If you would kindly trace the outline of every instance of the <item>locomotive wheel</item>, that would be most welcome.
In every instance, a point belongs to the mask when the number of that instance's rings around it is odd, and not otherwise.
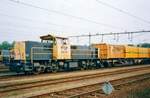
[[[40,67],[36,67],[34,70],[34,74],[40,74],[41,72],[41,68]]]
[[[62,68],[66,71],[69,71],[69,67],[68,63],[64,63],[64,68]]]
[[[25,71],[24,72],[25,75],[29,75],[33,74],[33,72]]]
[[[111,63],[111,67],[114,67],[116,65],[113,63]]]
[[[45,69],[45,67],[40,67],[41,72],[44,73]]]
[[[78,63],[80,64],[80,70],[86,70],[87,68],[87,63],[85,61],[83,62]]]
[[[103,63],[103,64],[105,68],[109,67],[110,65],[110,63],[106,61]]]
[[[89,67],[88,65],[89,69],[95,69],[96,67],[96,62],[92,61],[89,61],[88,63]]]
[[[34,74],[39,74],[44,72],[45,70],[45,68],[40,66],[39,67],[35,67],[34,70]]]
[[[58,67],[56,66],[54,67],[52,67],[51,71],[54,73],[58,72]]]
[[[21,71],[21,67],[20,66],[16,66],[16,70],[15,68],[16,72],[16,73],[20,73]]]
[[[91,61],[92,69],[96,69],[97,67],[96,61],[93,61],[92,63]]]
[[[80,68],[80,70],[86,70],[86,63],[84,66],[83,64]]]
[[[45,71],[46,72],[51,72],[51,69],[50,68],[46,68]]]
[[[98,68],[103,68],[104,66],[101,62],[98,64]]]
[[[54,73],[58,72],[59,68],[55,63],[52,63],[51,71]]]

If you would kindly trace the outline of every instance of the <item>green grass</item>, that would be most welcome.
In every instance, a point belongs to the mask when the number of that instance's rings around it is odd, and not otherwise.
[[[150,88],[147,88],[141,91],[138,91],[130,92],[127,98],[150,98]]]

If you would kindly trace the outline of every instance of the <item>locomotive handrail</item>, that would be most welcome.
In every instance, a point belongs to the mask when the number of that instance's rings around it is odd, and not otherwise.
[[[42,47],[33,47],[30,49],[35,49],[33,48],[39,49],[37,48],[42,49],[52,49],[54,48],[50,48]]]
[[[82,51],[80,52],[86,51],[83,53],[71,53],[71,56],[82,56],[84,54],[86,56],[95,56],[98,54],[94,53],[95,50],[96,52],[96,50],[82,49],[71,49],[72,52],[77,51]],[[33,55],[37,55],[40,54],[38,55],[45,54],[53,54],[53,53],[39,52],[34,52],[34,49],[42,49],[53,50],[53,48],[39,47],[32,47],[31,50],[31,61],[32,65],[34,60],[33,58]],[[90,53],[88,53],[89,51]],[[91,53],[92,51],[93,53]],[[86,54],[86,52],[87,52],[87,53]]]
[[[51,53],[35,53],[34,54],[33,49],[46,49],[50,50],[54,48],[50,48],[40,47],[32,47],[31,50],[31,54],[30,52],[31,58],[31,62],[33,65],[33,55],[36,54],[53,54]]]
[[[35,54],[53,54],[51,53],[32,53]]]
[[[94,51],[94,50],[82,49],[70,49],[74,51],[75,50],[86,51],[84,50],[89,51]]]

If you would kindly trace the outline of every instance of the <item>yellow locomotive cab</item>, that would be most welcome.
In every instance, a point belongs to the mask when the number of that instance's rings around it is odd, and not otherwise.
[[[71,59],[71,54],[70,50],[71,52],[69,41],[69,39],[64,37],[57,37],[50,35],[45,35],[47,36],[42,36],[40,37],[43,43],[43,41],[51,42],[53,45],[53,50],[52,48],[53,52],[53,59]]]

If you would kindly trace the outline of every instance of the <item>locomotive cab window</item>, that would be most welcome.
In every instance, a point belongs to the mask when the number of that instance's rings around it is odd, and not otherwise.
[[[51,40],[42,40],[43,43],[51,43],[52,45],[53,41]]]
[[[66,45],[68,44],[68,39],[58,38],[56,38],[56,40],[57,44]]]
[[[68,44],[68,39],[63,39],[63,43],[64,45]]]

